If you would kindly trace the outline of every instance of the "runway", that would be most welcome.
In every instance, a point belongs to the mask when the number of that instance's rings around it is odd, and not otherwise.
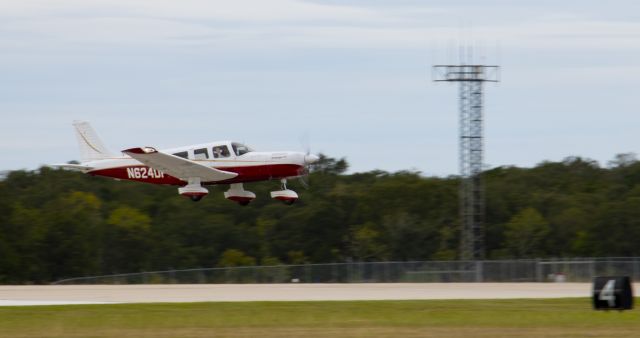
[[[590,283],[396,283],[382,284],[367,283],[363,284],[183,284],[161,285],[57,285],[35,286],[0,286],[0,306],[84,304],[141,303],[170,302],[225,302],[248,301],[332,301],[355,300],[415,300],[438,299],[501,299],[591,297],[591,287]]]

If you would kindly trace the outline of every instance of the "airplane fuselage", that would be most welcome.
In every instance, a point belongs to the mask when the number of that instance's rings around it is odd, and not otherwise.
[[[200,159],[190,159],[209,167],[238,174],[238,176],[228,180],[212,182],[202,182],[203,185],[242,183],[294,177],[301,175],[304,165],[304,153],[296,152],[250,152],[239,156],[231,155],[226,158]],[[99,160],[85,163],[93,168],[87,174],[125,180],[129,180],[155,184],[174,185],[182,186],[188,183],[183,180],[172,176],[157,169],[151,168],[128,156]],[[163,152],[171,153],[177,150],[171,149]]]

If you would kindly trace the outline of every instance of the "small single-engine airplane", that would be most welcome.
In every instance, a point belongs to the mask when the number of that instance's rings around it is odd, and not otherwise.
[[[223,193],[226,198],[245,206],[257,197],[253,192],[244,190],[243,183],[277,179],[281,180],[281,190],[271,191],[271,197],[290,205],[298,199],[297,192],[286,188],[287,179],[302,177],[308,172],[308,165],[318,161],[319,157],[308,153],[283,151],[277,152],[257,152],[241,143],[229,141],[223,141],[186,146],[163,150],[157,150],[151,147],[139,147],[123,150],[120,156],[109,152],[88,122],[74,121],[74,126],[81,153],[81,164],[57,164],[51,166],[77,170],[92,175],[157,184],[180,186],[177,193],[197,202],[209,192],[203,185],[230,184],[230,189]]]

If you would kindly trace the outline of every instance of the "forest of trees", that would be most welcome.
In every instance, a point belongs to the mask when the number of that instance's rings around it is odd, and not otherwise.
[[[224,199],[222,193],[227,187],[210,187],[210,195],[197,204],[178,195],[175,188],[101,178],[44,167],[36,171],[11,171],[0,182],[0,283],[44,283],[69,277],[155,270],[221,266],[293,264],[355,261],[408,260],[456,260],[459,245],[458,206],[459,177],[424,177],[419,173],[406,171],[391,173],[380,171],[346,174],[347,161],[323,157],[310,176],[311,187],[306,191],[293,180],[289,185],[300,192],[301,199],[290,207],[269,198],[268,191],[278,189],[278,181],[247,185],[259,197],[246,208]],[[500,167],[485,171],[487,203],[486,239],[488,259],[584,256],[640,256],[640,164],[632,154],[621,154],[604,167],[591,160],[575,157],[559,162],[544,162],[532,168]]]

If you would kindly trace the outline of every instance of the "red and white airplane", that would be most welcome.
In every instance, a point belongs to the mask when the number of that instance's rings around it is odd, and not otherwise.
[[[230,184],[230,189],[223,193],[226,198],[245,206],[257,197],[254,193],[243,189],[243,183],[277,179],[281,181],[281,190],[271,191],[271,197],[290,205],[298,199],[297,192],[286,188],[287,179],[301,177],[307,172],[307,166],[317,161],[319,157],[308,153],[283,151],[275,152],[257,152],[245,145],[237,142],[223,141],[193,145],[161,150],[150,147],[140,147],[123,150],[121,156],[108,151],[88,122],[77,121],[73,123],[81,152],[81,164],[58,164],[52,166],[81,171],[90,175],[137,181],[148,183],[179,186],[178,193],[197,202],[209,192],[203,185]]]

